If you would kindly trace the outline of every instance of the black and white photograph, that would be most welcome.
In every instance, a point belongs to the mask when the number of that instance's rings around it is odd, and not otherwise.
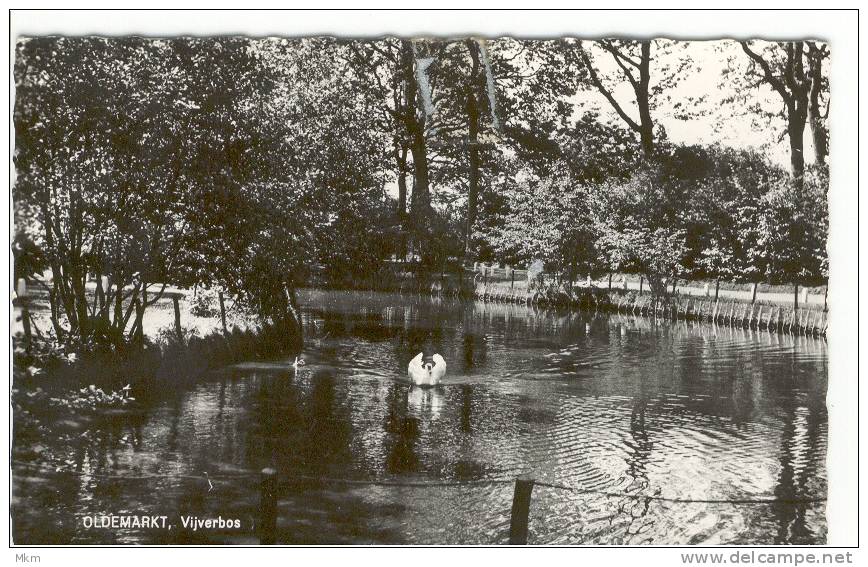
[[[830,544],[830,357],[856,358],[829,338],[857,298],[832,301],[837,263],[856,263],[856,257],[830,253],[830,172],[840,153],[830,112],[856,115],[856,108],[835,107],[837,45],[824,35],[691,35],[616,33],[620,16],[611,15],[607,35],[584,32],[579,14],[569,35],[469,34],[456,13],[454,33],[98,33],[23,33],[10,37],[10,546],[29,546],[821,546]],[[858,374],[844,380],[856,397]]]

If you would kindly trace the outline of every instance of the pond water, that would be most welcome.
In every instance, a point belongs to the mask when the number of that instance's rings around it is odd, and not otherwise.
[[[20,463],[13,466],[13,537],[16,543],[112,544],[117,543],[255,543],[260,469],[272,465],[288,483],[278,507],[278,542],[313,544],[495,544],[507,542],[514,478],[527,473],[539,481],[532,494],[529,535],[530,544],[806,544],[826,542],[825,504],[783,501],[825,498],[827,350],[824,340],[682,322],[673,322],[389,294],[306,290],[300,293],[308,341],[303,356],[307,365],[294,369],[289,361],[252,362],[215,373],[190,386],[166,389],[157,402],[138,413],[54,424],[35,450],[63,454],[66,465],[52,469]],[[428,339],[448,361],[446,383],[434,389],[411,388],[406,379],[406,365]],[[173,528],[86,528],[85,518],[128,514],[166,515]],[[179,517],[239,519],[240,528],[184,531]],[[697,502],[702,501],[779,500],[761,503]]]

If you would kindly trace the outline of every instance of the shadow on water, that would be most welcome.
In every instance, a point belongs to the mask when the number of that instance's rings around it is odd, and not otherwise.
[[[289,361],[247,363],[212,374],[195,384],[166,388],[157,402],[140,414],[49,424],[51,433],[17,423],[16,438],[30,461],[13,468],[13,538],[20,543],[255,543],[260,469],[274,466],[286,489],[279,503],[278,541],[285,543],[504,543],[509,523],[511,478],[527,472],[541,480],[606,493],[578,494],[562,490],[535,488],[531,513],[531,543],[651,543],[812,544],[826,541],[825,505],[784,503],[756,506],[664,502],[643,498],[649,495],[686,499],[720,499],[773,496],[781,500],[825,497],[827,355],[824,342],[698,324],[529,309],[522,306],[459,302],[382,294],[307,291],[301,294],[307,340],[306,365],[295,370]],[[99,530],[82,528],[81,517],[124,513],[165,514],[179,524],[181,516],[239,518],[240,530]],[[428,342],[447,359],[447,377],[437,389],[414,388],[406,381],[406,364]]]

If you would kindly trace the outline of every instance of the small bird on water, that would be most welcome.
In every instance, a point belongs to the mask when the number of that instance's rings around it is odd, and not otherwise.
[[[431,387],[439,384],[446,372],[446,365],[445,361],[441,355],[433,352],[431,348],[427,346],[411,360],[408,366],[408,375],[412,383],[417,386]]]

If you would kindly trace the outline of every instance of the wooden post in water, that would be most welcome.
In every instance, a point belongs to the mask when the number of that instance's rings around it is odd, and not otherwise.
[[[183,340],[183,336],[181,324],[181,316],[180,312],[179,299],[178,295],[173,295],[172,298],[174,310],[175,328],[176,333],[179,341]]]
[[[223,292],[219,290],[218,294],[220,309],[222,326],[224,334],[227,334],[227,328],[225,307],[224,300]]]
[[[716,281],[715,294],[715,302],[717,302],[719,297],[720,280],[719,277]]]
[[[798,294],[799,288],[798,284],[795,284],[794,289],[794,311],[798,311],[799,299]]]
[[[752,285],[752,297],[751,304],[754,304],[756,301],[757,291],[758,285],[755,281]]]
[[[530,475],[521,475],[516,479],[511,513],[509,545],[527,545],[529,510],[531,495],[535,481]]]
[[[272,468],[264,468],[261,472],[260,508],[259,531],[260,545],[274,545],[276,541],[277,497],[277,487],[276,470]]]
[[[643,291],[644,280],[644,276],[640,276],[640,282],[639,291],[639,295],[642,295]]]
[[[608,279],[608,289],[611,290],[612,288],[612,273],[610,273]]]

